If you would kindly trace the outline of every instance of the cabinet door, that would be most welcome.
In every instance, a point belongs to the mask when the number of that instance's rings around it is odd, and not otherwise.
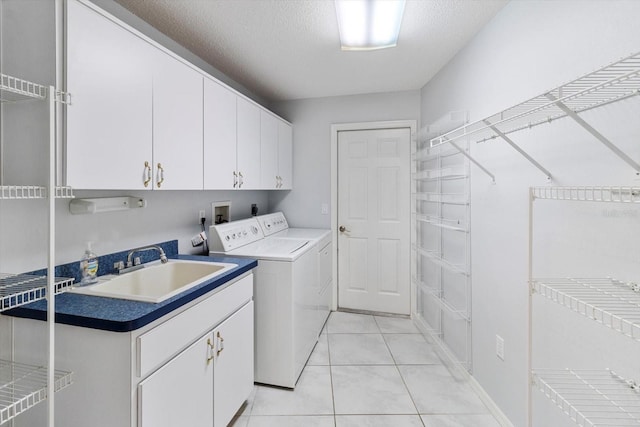
[[[204,189],[210,190],[223,189],[232,189],[237,187],[237,178],[233,175],[237,172],[236,165],[236,101],[237,95],[230,90],[215,82],[205,78],[204,83]]]
[[[153,101],[153,147],[154,189],[185,190],[203,189],[203,75],[159,49],[152,48],[154,52]]]
[[[214,427],[226,427],[237,411],[252,392],[254,379],[253,318],[253,302],[250,302],[221,324],[213,332],[215,340],[214,379]]]
[[[241,97],[237,97],[237,164],[238,174],[242,176],[239,179],[239,188],[244,189],[260,189],[260,110],[258,106]]]
[[[289,190],[293,188],[293,171],[292,164],[293,160],[292,155],[293,148],[292,129],[291,125],[282,121],[278,121],[278,175],[280,178],[280,189]]]
[[[213,423],[213,365],[209,360],[212,354],[211,348],[209,344],[213,342],[212,334],[207,334],[182,352],[138,385],[138,427],[173,427],[178,426],[201,427],[211,427]]]
[[[71,95],[71,105],[67,106],[66,170],[67,184],[78,189],[145,189],[144,182],[149,175],[144,163],[152,164],[152,79],[149,65],[149,45],[132,33],[87,6],[76,1],[70,0],[67,7],[67,52],[66,75],[67,90]]]
[[[279,120],[262,109],[260,112],[260,150],[261,158],[260,163],[261,185],[261,189],[274,189],[279,188],[278,171],[278,126]]]

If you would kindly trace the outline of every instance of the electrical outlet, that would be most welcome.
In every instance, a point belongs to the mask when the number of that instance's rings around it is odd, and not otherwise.
[[[205,210],[201,210],[199,211],[198,220],[198,224],[200,224],[202,223],[202,219],[205,218],[206,220],[206,215]]]
[[[496,353],[497,357],[504,361],[504,340],[501,336],[497,335],[496,336]]]
[[[326,203],[322,203],[321,206],[321,214],[326,215],[329,213],[329,205]]]

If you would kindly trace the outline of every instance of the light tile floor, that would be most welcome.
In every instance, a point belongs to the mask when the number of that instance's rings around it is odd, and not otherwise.
[[[264,386],[256,386],[250,398],[231,425],[236,427],[500,427],[498,423],[468,384],[455,378],[442,362],[435,349],[419,332],[411,320],[333,311],[294,391]]]

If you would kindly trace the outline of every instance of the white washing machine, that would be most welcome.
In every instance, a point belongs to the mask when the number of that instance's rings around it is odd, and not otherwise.
[[[318,256],[317,263],[317,283],[315,289],[313,304],[317,306],[317,314],[314,328],[320,333],[329,315],[332,302],[332,237],[329,229],[302,228],[290,228],[285,216],[281,211],[276,213],[268,214],[256,217],[260,226],[266,238],[287,239],[300,239],[307,240],[312,244],[316,251]]]
[[[258,260],[258,266],[254,271],[254,291],[255,323],[254,336],[255,382],[290,388],[294,387],[318,339],[317,327],[318,315],[317,305],[312,304],[315,300],[317,269],[317,251],[313,243],[308,240],[296,238],[266,238],[256,218],[248,219],[210,226],[210,254],[253,258]]]

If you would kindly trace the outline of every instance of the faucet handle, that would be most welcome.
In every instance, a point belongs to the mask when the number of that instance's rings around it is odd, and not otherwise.
[[[120,260],[122,261],[115,262],[113,266],[116,271],[118,271],[122,270],[125,266],[124,261]]]
[[[135,257],[133,261],[133,265],[136,266],[141,264],[141,258],[139,257]]]

